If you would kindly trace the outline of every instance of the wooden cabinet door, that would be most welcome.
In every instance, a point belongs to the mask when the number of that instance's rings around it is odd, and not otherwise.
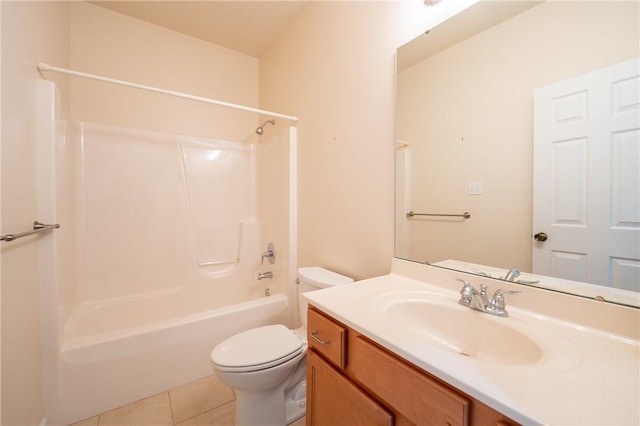
[[[393,426],[393,415],[382,406],[337,371],[312,350],[307,353],[307,410],[306,425],[311,426]]]

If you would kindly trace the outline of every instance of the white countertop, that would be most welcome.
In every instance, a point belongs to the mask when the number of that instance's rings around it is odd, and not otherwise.
[[[459,283],[443,282],[443,273],[434,273],[432,279],[424,279],[429,275],[429,269],[418,278],[394,271],[388,275],[304,294],[310,303],[386,348],[498,411],[525,425],[541,424],[558,425],[640,425],[640,345],[636,334],[637,324],[630,327],[620,326],[625,331],[617,334],[610,324],[603,330],[584,323],[551,317],[548,313],[524,309],[509,301],[528,297],[528,293],[541,290],[529,290],[506,300],[510,316],[506,318],[495,317],[484,313],[471,311],[528,336],[542,349],[542,356],[534,362],[521,364],[507,364],[464,356],[439,346],[422,337],[409,327],[405,327],[384,313],[385,300],[411,293],[433,295],[440,303],[451,304],[452,309],[469,310],[457,304]],[[621,307],[620,321],[640,321],[640,316],[629,308]],[[548,293],[549,304],[571,304],[573,299],[560,294]],[[586,317],[598,316],[599,302],[593,302],[593,313],[584,313]],[[605,307],[607,319],[615,324],[611,317],[616,308]],[[469,333],[478,332],[470,328]]]

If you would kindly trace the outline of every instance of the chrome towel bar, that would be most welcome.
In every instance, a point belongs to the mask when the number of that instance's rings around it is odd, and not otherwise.
[[[411,218],[415,216],[429,216],[458,217],[462,217],[466,219],[470,218],[471,216],[469,212],[465,212],[462,214],[438,214],[420,213],[416,213],[413,211],[411,211],[406,214],[406,218]]]
[[[14,240],[20,238],[27,236],[44,231],[61,228],[59,224],[44,224],[34,220],[33,226],[33,230],[15,234],[9,234],[0,236],[0,241],[5,241],[9,242]]]

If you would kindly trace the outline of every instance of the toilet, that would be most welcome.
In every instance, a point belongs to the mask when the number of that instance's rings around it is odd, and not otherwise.
[[[298,268],[298,305],[303,327],[293,330],[279,324],[260,327],[239,333],[218,344],[211,352],[211,361],[215,374],[221,382],[234,389],[236,396],[236,424],[244,426],[255,425],[285,426],[306,414],[306,312],[308,304],[301,295],[306,292],[354,282],[352,279],[320,267]]]

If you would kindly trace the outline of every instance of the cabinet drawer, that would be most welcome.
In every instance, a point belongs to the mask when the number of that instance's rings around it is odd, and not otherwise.
[[[357,336],[349,342],[351,351],[349,356],[350,364],[354,378],[388,404],[396,409],[417,425],[458,425],[463,426],[469,424],[470,401],[463,396],[395,357],[367,340],[361,336]]]
[[[308,309],[308,316],[307,339],[309,347],[314,349],[332,363],[343,370],[346,366],[346,345],[347,329],[343,326],[312,309]]]

